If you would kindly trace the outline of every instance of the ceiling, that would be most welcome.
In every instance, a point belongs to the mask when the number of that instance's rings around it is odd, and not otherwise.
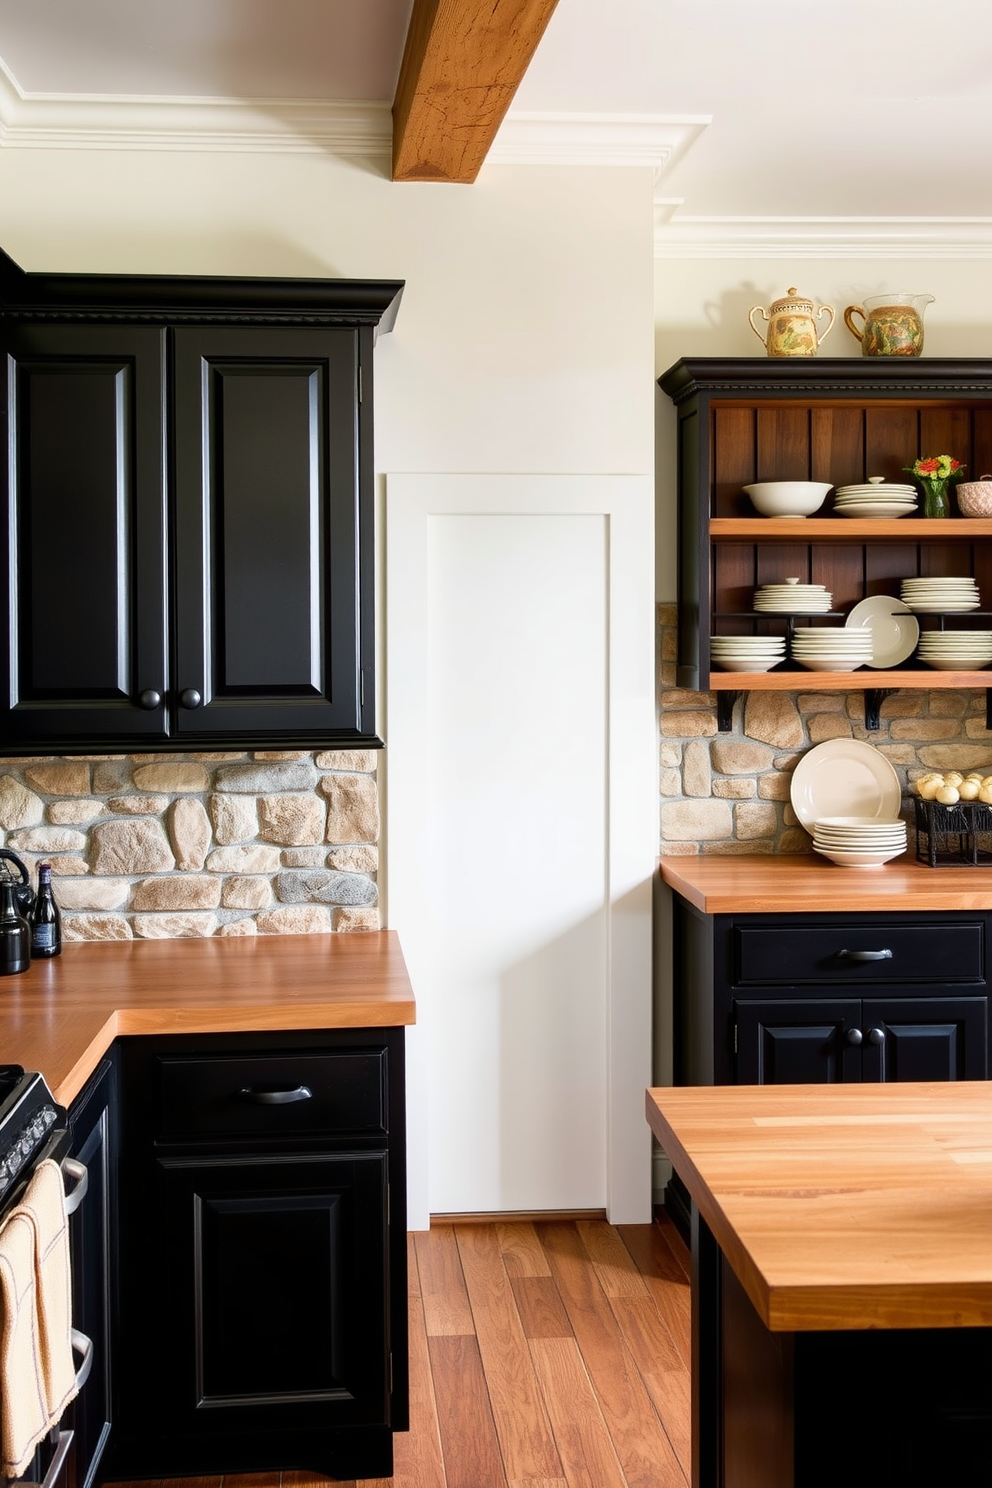
[[[980,0],[725,0],[558,0],[486,160],[488,165],[507,161],[652,165],[656,176],[656,251],[660,254],[871,254],[958,257],[992,257],[992,7]],[[0,147],[327,149],[359,157],[382,170],[412,0],[0,0]]]

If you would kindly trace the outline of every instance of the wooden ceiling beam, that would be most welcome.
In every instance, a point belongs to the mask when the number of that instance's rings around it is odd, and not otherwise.
[[[558,0],[414,0],[393,108],[393,181],[474,182]]]

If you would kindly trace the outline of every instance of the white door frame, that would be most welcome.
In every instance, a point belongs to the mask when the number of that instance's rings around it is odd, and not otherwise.
[[[425,924],[422,846],[428,826],[422,812],[423,747],[426,739],[428,534],[430,517],[441,514],[594,514],[604,517],[608,534],[608,809],[606,863],[608,934],[606,1065],[607,1112],[605,1208],[612,1223],[646,1222],[651,1216],[651,1143],[644,1112],[644,1090],[651,1082],[652,1016],[651,921],[657,846],[658,784],[654,694],[653,489],[650,475],[414,475],[387,476],[385,515],[386,553],[385,751],[382,771],[386,825],[385,886],[389,923],[399,933],[424,1018],[408,1039],[409,1227],[424,1228],[429,1224],[426,1047],[430,1026],[431,947],[420,929]]]

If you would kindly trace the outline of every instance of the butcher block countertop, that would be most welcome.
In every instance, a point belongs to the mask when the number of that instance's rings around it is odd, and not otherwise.
[[[66,944],[60,957],[33,962],[27,972],[0,979],[0,1061],[42,1071],[58,1102],[66,1105],[79,1093],[104,1052],[118,1035],[226,1032],[396,1026],[415,1022],[415,1003],[403,956],[395,931],[328,934]]]
[[[706,913],[784,913],[992,909],[992,868],[970,867],[930,867],[905,855],[879,867],[859,869],[841,868],[811,855],[663,856],[659,865],[663,881],[695,907]]]
[[[992,1326],[992,1082],[957,1083],[679,1088],[647,1092],[647,1119],[765,1325],[773,1331]]]

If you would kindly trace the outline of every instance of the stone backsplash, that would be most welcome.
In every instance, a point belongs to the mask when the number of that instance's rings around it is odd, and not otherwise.
[[[0,833],[2,844],[22,858],[36,880],[36,862],[50,860],[66,941],[332,932],[379,929],[377,882],[379,819],[375,751],[265,752],[0,759]]]
[[[879,730],[865,729],[863,693],[816,692],[814,672],[808,687],[792,692],[753,691],[736,704],[732,731],[718,734],[715,693],[686,691],[676,687],[677,606],[659,604],[660,852],[669,855],[812,852],[811,838],[796,820],[790,802],[791,772],[804,751],[829,739],[845,737],[871,742],[893,764],[904,790],[903,805],[913,844],[913,814],[910,808],[909,784],[927,769],[992,770],[992,734],[986,727],[985,690],[898,690],[881,701]]]

